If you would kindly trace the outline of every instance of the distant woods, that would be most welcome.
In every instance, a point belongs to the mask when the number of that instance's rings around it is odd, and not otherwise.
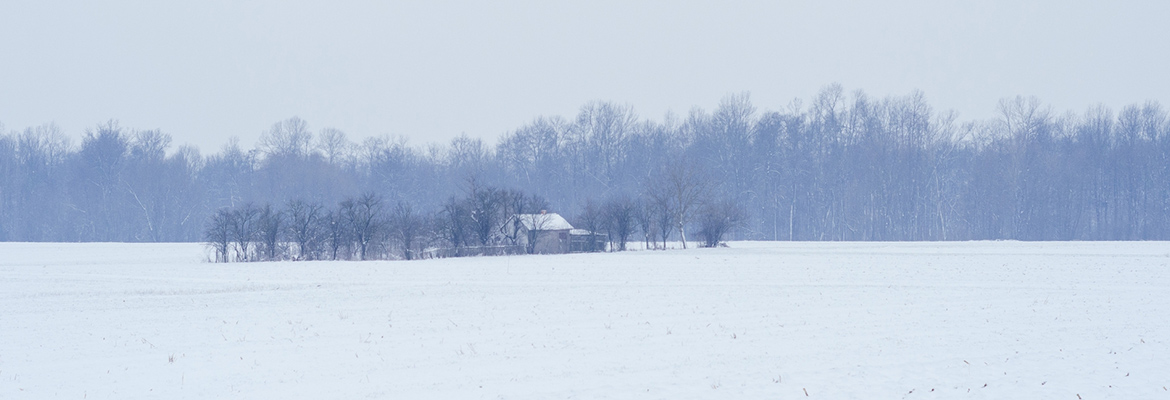
[[[502,136],[495,145],[464,136],[447,143],[416,147],[399,138],[377,137],[354,143],[341,130],[316,128],[295,117],[266,129],[255,149],[243,149],[235,140],[209,156],[190,146],[173,147],[172,139],[161,131],[131,129],[110,121],[86,130],[78,144],[52,124],[12,131],[0,127],[0,241],[208,241],[220,247],[223,257],[254,259],[412,258],[429,249],[508,246],[505,223],[510,214],[556,211],[580,228],[605,233],[615,249],[628,240],[652,247],[684,238],[694,244],[716,245],[723,239],[786,240],[1170,240],[1170,124],[1165,110],[1157,102],[1135,105],[1115,111],[1100,106],[1081,113],[1058,114],[1031,98],[1001,100],[997,119],[960,122],[953,114],[936,112],[920,94],[879,99],[831,85],[810,100],[771,106],[778,111],[760,111],[746,94],[727,96],[717,108],[654,120],[641,117],[630,107],[604,102],[586,103],[574,118],[541,117]]]

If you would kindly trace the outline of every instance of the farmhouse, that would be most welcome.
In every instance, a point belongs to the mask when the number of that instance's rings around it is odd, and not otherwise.
[[[606,247],[606,235],[575,228],[559,214],[543,212],[539,214],[517,214],[510,218],[504,225],[505,230],[504,235],[513,243],[523,245],[529,254],[557,254],[573,252],[604,251]]]

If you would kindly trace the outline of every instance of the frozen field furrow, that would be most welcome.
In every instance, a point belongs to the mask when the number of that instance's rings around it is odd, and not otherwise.
[[[1158,398],[1170,396],[1170,260],[1168,243],[733,243],[731,248],[552,256],[496,257],[398,262],[337,262],[209,264],[200,244],[0,244],[0,327],[0,398],[582,398],[796,398],[908,398]]]

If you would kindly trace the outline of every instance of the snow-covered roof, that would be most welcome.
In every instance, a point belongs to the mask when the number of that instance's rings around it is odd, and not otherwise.
[[[543,214],[519,214],[517,217],[527,230],[569,230],[573,229],[571,224],[557,213],[547,213]]]

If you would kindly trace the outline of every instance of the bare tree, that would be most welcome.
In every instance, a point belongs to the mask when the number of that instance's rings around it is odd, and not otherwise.
[[[707,191],[708,183],[696,166],[684,160],[680,159],[671,165],[661,169],[655,178],[648,180],[645,184],[645,194],[650,200],[655,211],[658,226],[662,233],[664,247],[671,228],[678,232],[683,248],[687,248],[686,229],[702,199]]]
[[[312,152],[312,134],[308,129],[308,123],[296,116],[276,123],[261,135],[259,146],[267,157],[306,157]]]
[[[469,182],[469,215],[473,230],[481,246],[485,246],[491,244],[494,233],[502,222],[502,208],[505,199],[503,191],[497,188],[480,186],[474,179]]]
[[[637,206],[634,200],[627,196],[621,196],[608,200],[603,207],[603,217],[610,242],[616,245],[616,251],[625,251],[627,242],[635,227],[635,217],[637,213]]]
[[[513,189],[506,189],[501,192],[501,201],[502,217],[504,221],[500,228],[504,238],[511,245],[517,245],[519,242],[519,236],[523,226],[520,215],[527,213],[528,209],[528,197],[521,191]]]
[[[83,221],[81,238],[85,240],[108,241],[128,240],[126,232],[129,219],[122,216],[129,214],[132,206],[126,201],[130,194],[126,192],[123,178],[127,165],[129,141],[125,131],[113,120],[85,132],[80,149],[74,158],[72,193],[73,208],[79,211],[78,216]]]
[[[651,203],[641,198],[634,200],[635,206],[633,216],[639,230],[643,233],[645,250],[657,247],[655,236],[654,211]]]
[[[721,243],[726,233],[732,229],[739,226],[744,221],[745,216],[741,208],[731,200],[722,200],[704,204],[699,213],[699,222],[700,228],[698,235],[705,247],[716,247]]]
[[[399,201],[391,214],[389,226],[391,232],[391,236],[403,253],[403,257],[407,260],[411,260],[415,258],[415,246],[419,244],[425,226],[425,222],[422,216],[414,212],[412,207],[407,202]]]
[[[588,199],[584,208],[577,218],[578,227],[585,229],[589,231],[589,242],[584,250],[589,251],[601,251],[606,250],[597,248],[597,243],[596,236],[598,231],[604,228],[604,217],[602,211],[592,199]]]
[[[684,160],[680,160],[675,165],[665,170],[657,189],[669,199],[673,213],[672,219],[679,233],[683,248],[687,248],[686,226],[690,223],[697,208],[707,192],[708,182],[699,169],[692,164]]]
[[[232,241],[232,229],[234,225],[233,219],[235,215],[231,210],[224,208],[214,213],[208,223],[204,232],[204,238],[215,251],[215,262],[229,262],[229,257],[230,245]]]
[[[435,219],[436,225],[436,229],[443,238],[455,251],[456,256],[461,255],[461,249],[467,245],[470,239],[472,222],[470,219],[470,212],[466,203],[457,199],[452,195],[443,205],[442,209]]]
[[[325,243],[328,247],[330,258],[332,260],[338,260],[340,256],[349,259],[352,251],[342,251],[347,248],[350,242],[351,232],[347,223],[344,213],[340,210],[326,212],[321,219],[321,223],[325,238]]]
[[[637,122],[637,118],[632,107],[605,102],[591,102],[581,107],[575,123],[572,128],[572,134],[580,145],[576,157],[582,171],[607,183],[616,175],[617,164],[623,156],[624,145],[627,136]]]
[[[253,205],[249,203],[233,211],[232,223],[232,237],[236,244],[236,257],[237,261],[251,261],[251,246],[257,235],[256,219],[260,211]]]
[[[668,201],[663,201],[657,198],[651,205],[651,210],[653,214],[654,225],[656,226],[662,240],[662,245],[661,249],[667,249],[667,243],[670,235],[674,228],[674,219],[675,213],[673,205]]]
[[[280,250],[281,244],[281,236],[284,229],[284,216],[282,212],[272,207],[271,204],[266,204],[260,208],[257,217],[257,233],[260,239],[261,248],[260,251],[267,260],[278,260],[278,254],[284,253]]]
[[[17,162],[17,147],[16,142],[11,136],[4,132],[4,126],[0,123],[0,241],[9,241],[13,231],[14,209],[17,202],[17,197],[14,192],[16,176],[14,172],[18,169]]]
[[[341,209],[349,226],[358,249],[358,258],[366,261],[370,244],[383,232],[384,224],[382,219],[383,207],[383,200],[381,196],[371,192],[367,192],[355,199],[348,199],[342,202]]]
[[[346,158],[352,150],[353,144],[349,142],[344,132],[340,130],[332,128],[323,128],[318,135],[318,139],[317,150],[323,154],[327,162],[332,165],[336,165]]]
[[[314,260],[320,244],[322,227],[319,220],[322,218],[323,206],[318,203],[311,203],[298,199],[289,201],[285,212],[288,218],[288,230],[291,238],[297,247],[299,260]]]

